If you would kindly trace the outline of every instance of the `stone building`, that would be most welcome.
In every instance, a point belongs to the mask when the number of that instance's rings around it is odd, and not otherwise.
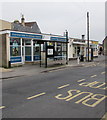
[[[105,56],[107,56],[107,35],[106,37],[103,41],[104,53]]]

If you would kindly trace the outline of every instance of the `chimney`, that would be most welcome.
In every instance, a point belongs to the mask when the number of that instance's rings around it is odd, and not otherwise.
[[[25,25],[25,19],[23,14],[22,13],[21,23],[24,27]]]
[[[85,35],[82,35],[82,40],[85,40]]]

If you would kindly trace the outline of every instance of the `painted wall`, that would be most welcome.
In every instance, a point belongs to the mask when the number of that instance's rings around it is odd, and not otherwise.
[[[11,29],[11,23],[3,20],[0,20],[0,30],[9,29]]]

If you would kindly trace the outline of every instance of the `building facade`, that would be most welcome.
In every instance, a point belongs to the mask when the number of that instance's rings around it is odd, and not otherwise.
[[[11,22],[10,22],[3,20],[0,19],[0,30],[11,29]]]
[[[0,66],[6,67],[22,64],[29,63],[33,63],[48,64],[45,62],[52,63],[56,63],[60,61],[65,63],[68,60],[73,59],[77,59],[77,57],[81,55],[85,58],[86,58],[86,56],[87,40],[84,39],[84,35],[82,35],[82,39],[68,37],[69,38],[67,42],[67,37],[67,36],[56,35],[50,34],[41,33],[41,31],[39,27],[36,22],[25,22],[25,19],[23,15],[22,14],[21,22],[20,22],[17,20],[11,23],[3,20],[0,21],[2,25],[2,26],[0,29],[0,55],[1,53],[0,62]],[[93,48],[93,54],[94,56],[98,56],[98,41],[90,40],[90,48]]]
[[[77,59],[77,57],[81,55],[84,56],[85,59],[87,55],[87,51],[86,53],[87,49],[87,40],[75,38],[69,38],[68,49],[68,57],[69,61],[71,59]],[[90,40],[89,43],[89,47],[93,49],[93,57],[98,57],[98,43],[99,45],[98,41],[94,40]]]
[[[87,45],[85,40],[73,38],[69,38],[68,49],[68,57],[69,61],[71,59],[76,59],[80,54],[85,56],[84,57],[86,56],[86,49]]]
[[[103,41],[104,54],[106,57],[107,55],[107,35]]]
[[[90,40],[90,48],[94,49],[93,50],[93,55],[94,57],[98,57],[98,53],[99,47],[98,49],[99,45],[99,42],[95,40]]]
[[[66,56],[66,38],[63,36],[54,35],[46,34],[32,33],[16,31],[7,30],[5,31],[1,31],[0,34],[1,38],[2,52],[2,60],[0,60],[2,62],[0,66],[7,67],[9,67],[9,64],[13,65],[13,66],[17,64],[23,64],[32,62],[36,62],[41,61],[41,63],[45,64],[46,56],[46,47],[49,46],[53,46],[54,48],[53,47],[54,52],[54,56],[52,57],[48,57],[47,61],[53,61],[61,59],[59,60],[65,60]],[[50,50],[52,50],[51,48]],[[52,54],[51,52],[50,54]]]

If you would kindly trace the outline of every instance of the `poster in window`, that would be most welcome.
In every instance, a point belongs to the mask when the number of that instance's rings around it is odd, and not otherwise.
[[[18,56],[18,42],[15,40],[14,39],[13,46],[13,51],[12,49],[13,56]]]

